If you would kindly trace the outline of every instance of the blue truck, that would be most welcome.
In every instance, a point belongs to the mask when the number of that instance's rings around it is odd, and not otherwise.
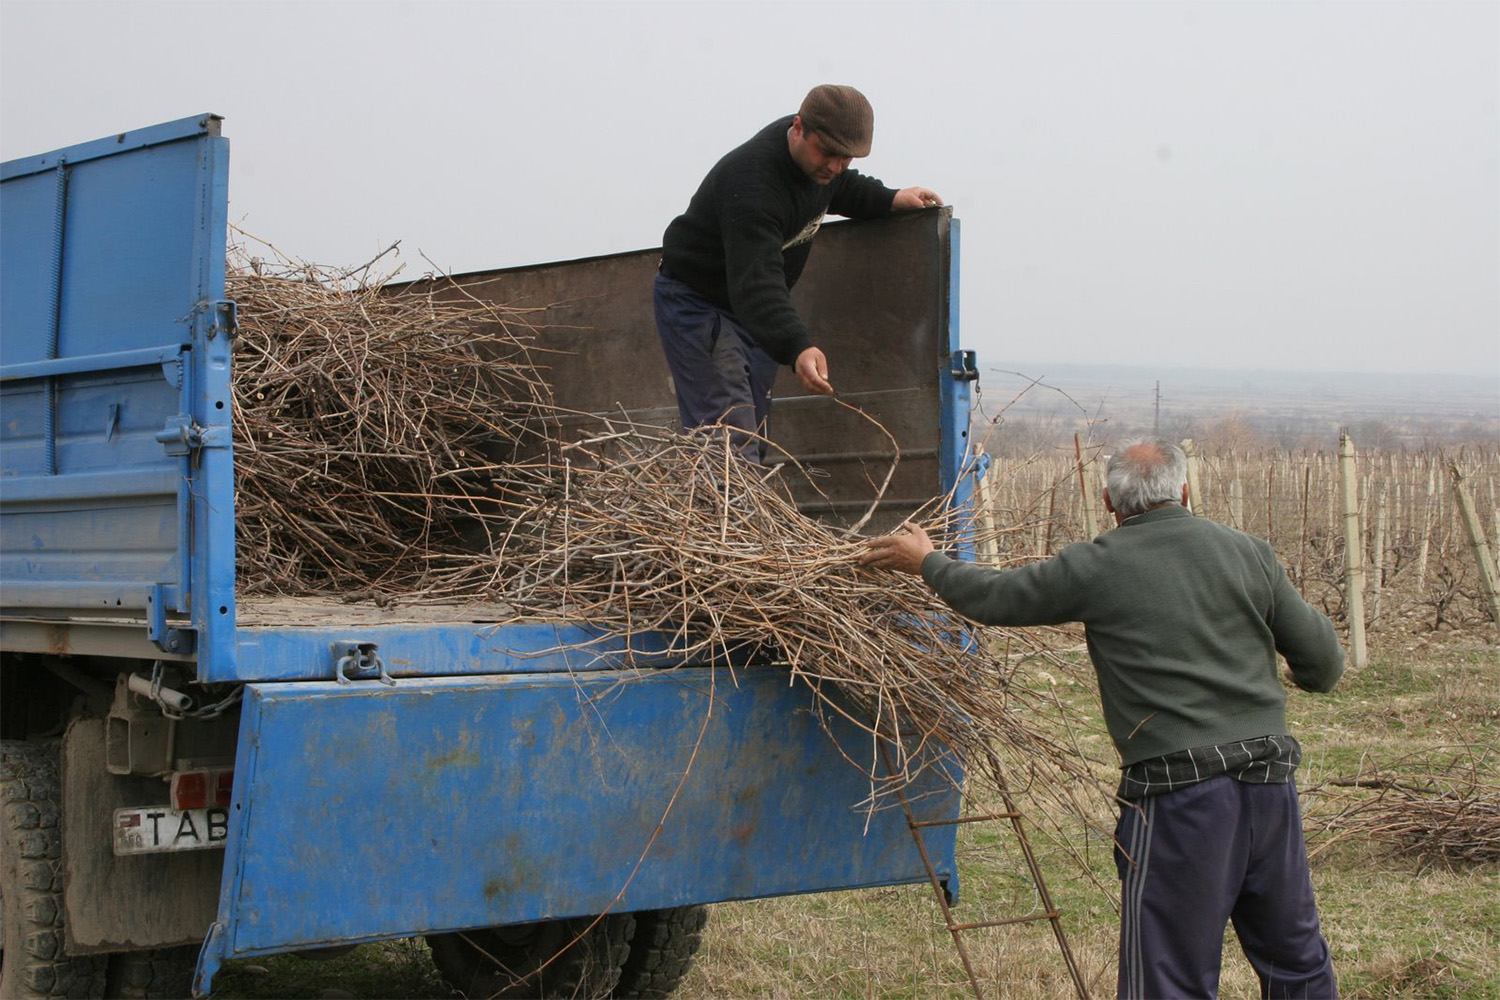
[[[4,163],[0,177],[0,787],[4,952],[0,996],[207,995],[223,961],[424,935],[446,980],[465,994],[664,996],[687,969],[712,902],[917,882],[929,878],[901,810],[862,811],[870,782],[839,755],[812,694],[766,654],[714,691],[715,711],[705,730],[712,667],[673,655],[667,636],[600,634],[560,617],[496,626],[466,611],[257,598],[237,592],[232,394],[237,309],[226,295],[229,147],[217,115],[202,114]],[[902,454],[873,524],[889,524],[963,481],[975,359],[958,346],[958,224],[945,209],[825,227],[795,298],[838,366],[840,388],[896,437]],[[670,425],[676,408],[651,321],[649,290],[659,253],[649,250],[463,276],[468,293],[545,308],[538,335],[560,352],[550,374],[561,406]],[[868,506],[891,453],[886,439],[823,400],[790,394],[777,400],[777,442],[825,475],[819,492],[798,498],[808,514],[847,523]],[[960,792],[937,782],[911,796],[922,821],[956,817]],[[934,826],[924,838],[940,878],[956,896],[953,826]],[[495,961],[515,971],[543,971],[514,987]]]

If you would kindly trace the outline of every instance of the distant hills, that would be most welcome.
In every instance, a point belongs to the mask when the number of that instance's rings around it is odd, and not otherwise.
[[[1074,431],[1091,431],[1093,439],[1139,436],[1158,430],[1166,437],[1201,436],[1227,424],[1259,436],[1264,444],[1285,447],[1322,447],[1347,427],[1359,443],[1384,447],[1500,442],[1500,372],[1486,375],[1377,374],[1123,366],[1071,362],[1006,364],[987,358],[980,369],[978,419],[1003,419],[1014,431],[1071,437]]]

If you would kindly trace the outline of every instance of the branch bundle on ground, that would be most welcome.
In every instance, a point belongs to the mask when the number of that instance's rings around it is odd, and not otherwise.
[[[1384,765],[1370,764],[1356,774],[1334,778],[1305,791],[1311,804],[1307,822],[1310,838],[1317,842],[1313,855],[1350,838],[1382,842],[1392,854],[1416,858],[1424,864],[1472,865],[1500,863],[1500,786],[1495,777],[1495,747],[1465,746],[1427,749]]]

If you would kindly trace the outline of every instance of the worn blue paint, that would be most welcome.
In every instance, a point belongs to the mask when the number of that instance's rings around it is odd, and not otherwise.
[[[842,718],[819,720],[814,693],[779,669],[688,669],[581,675],[554,674],[400,681],[394,689],[374,682],[252,685],[247,691],[218,941],[226,958],[307,945],[598,913],[611,906],[636,909],[923,880],[925,873],[899,807],[868,813],[869,781],[829,748],[830,731],[854,759],[869,762],[870,741]],[[958,792],[935,776],[914,795],[921,819],[952,816]],[[954,827],[930,829],[925,838],[944,875],[953,873]]]
[[[680,638],[661,631],[624,636],[572,624],[538,622],[500,626],[485,624],[382,625],[332,628],[313,626],[239,629],[235,679],[248,681],[317,680],[334,678],[333,644],[348,641],[374,642],[389,672],[398,677],[508,673],[572,672],[627,668],[654,668],[715,659],[737,664],[748,662],[742,650],[719,650],[690,660],[680,652]]]
[[[214,327],[214,303],[224,299],[229,148],[213,115],[202,115],[0,164],[0,411],[0,582],[7,608],[142,614],[155,594],[168,603],[167,611],[189,615],[201,638],[203,662],[220,665],[233,654],[233,476],[229,442],[229,336]],[[196,428],[208,447],[173,455],[155,436],[174,418]]]
[[[960,222],[951,218],[949,232],[949,260],[946,351],[939,360],[941,368],[939,383],[942,388],[940,415],[940,460],[944,485],[953,485],[952,504],[959,509],[971,509],[974,499],[973,443],[970,438],[970,418],[973,402],[973,382],[955,374],[952,359],[962,351],[960,312]],[[973,532],[966,529],[958,534],[953,547],[954,554],[972,560],[974,553]]]

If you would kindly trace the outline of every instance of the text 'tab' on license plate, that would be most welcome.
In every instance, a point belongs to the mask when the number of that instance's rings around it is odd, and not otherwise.
[[[165,806],[116,809],[114,816],[113,852],[116,856],[147,853],[168,852],[223,847],[227,836],[228,811],[221,807],[178,810]]]

